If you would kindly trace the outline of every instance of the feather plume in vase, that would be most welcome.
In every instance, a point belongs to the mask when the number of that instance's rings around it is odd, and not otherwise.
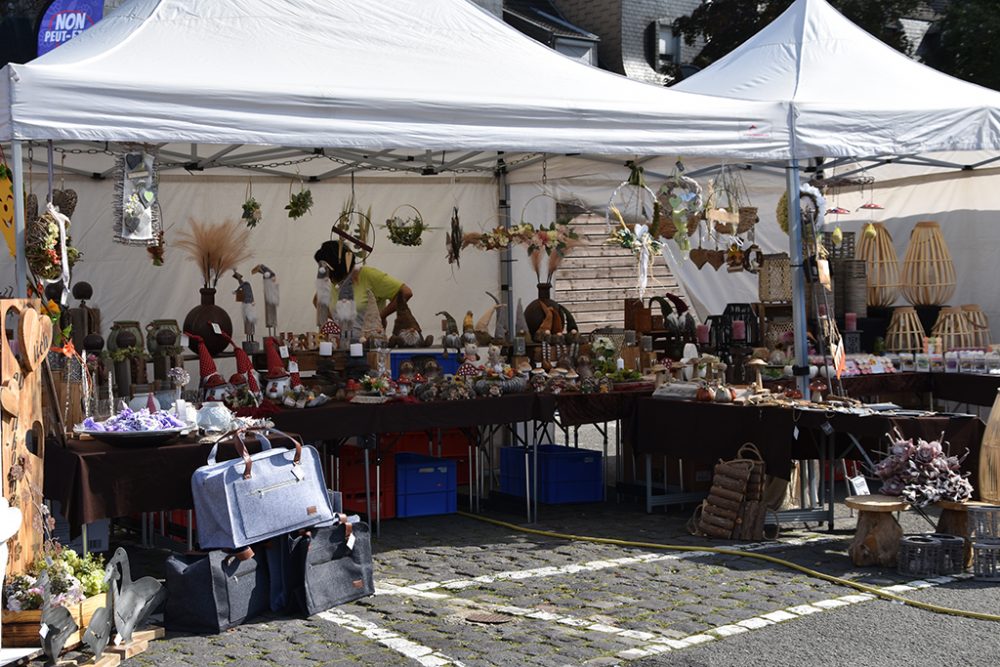
[[[542,248],[538,248],[528,254],[532,268],[535,272],[537,281],[541,283],[541,267],[543,252]]]
[[[252,253],[249,246],[249,230],[238,220],[229,219],[219,224],[212,224],[190,218],[188,228],[178,234],[173,243],[175,247],[186,253],[189,259],[197,264],[202,274],[203,286],[207,288],[215,288],[220,277],[251,257]]]

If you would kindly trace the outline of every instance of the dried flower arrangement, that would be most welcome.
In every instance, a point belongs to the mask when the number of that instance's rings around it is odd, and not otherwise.
[[[409,246],[417,246],[422,244],[421,233],[431,228],[425,222],[419,210],[408,204],[404,204],[394,210],[391,215],[386,221],[386,226],[390,240],[396,245]],[[411,216],[404,217],[399,214],[401,208],[410,208],[415,213]]]
[[[197,263],[201,271],[204,288],[215,288],[220,277],[251,257],[248,230],[242,227],[240,221],[228,219],[223,223],[214,225],[191,218],[189,222],[189,229],[181,232],[174,245],[185,252],[189,259]]]
[[[284,207],[288,212],[288,217],[292,219],[297,219],[305,215],[311,208],[314,202],[312,197],[311,190],[307,189],[303,189],[298,193],[290,194],[289,203]]]
[[[883,482],[880,493],[901,497],[914,506],[923,507],[939,500],[964,501],[972,498],[973,488],[967,478],[969,473],[961,473],[961,465],[968,453],[960,457],[946,454],[943,445],[943,432],[938,440],[930,441],[906,439],[897,431],[892,443],[889,454],[875,466],[875,473]]]
[[[248,228],[253,228],[262,220],[262,213],[260,204],[253,196],[249,196],[242,205],[242,210],[241,219],[244,220]],[[293,217],[290,211],[289,216]]]

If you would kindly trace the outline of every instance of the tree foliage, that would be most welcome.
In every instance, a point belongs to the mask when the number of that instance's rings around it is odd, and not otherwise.
[[[702,67],[710,65],[747,40],[776,18],[792,4],[793,0],[706,0],[689,16],[678,18],[673,25],[675,32],[681,35],[689,46],[703,39],[706,43],[692,64]],[[831,4],[859,26],[900,51],[907,52],[913,47],[900,29],[898,19],[909,14],[920,4],[918,0],[831,0]],[[976,0],[986,5],[997,0]]]
[[[1000,61],[1000,14],[997,10],[997,0],[959,0],[950,3],[941,20],[931,29],[929,47],[923,58],[927,64],[946,73],[1000,91],[1000,70],[997,66]]]

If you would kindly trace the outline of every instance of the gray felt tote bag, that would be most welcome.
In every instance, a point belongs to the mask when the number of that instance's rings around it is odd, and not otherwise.
[[[319,455],[314,448],[302,445],[296,437],[270,429],[235,432],[218,441],[234,445],[240,458],[216,463],[218,443],[212,448],[206,465],[197,469],[192,477],[192,489],[197,520],[199,545],[203,549],[238,549],[292,531],[331,521],[334,517],[322,472]],[[265,433],[275,433],[291,440],[295,449],[273,449]],[[251,435],[261,442],[262,452],[251,455],[247,452],[245,439]]]

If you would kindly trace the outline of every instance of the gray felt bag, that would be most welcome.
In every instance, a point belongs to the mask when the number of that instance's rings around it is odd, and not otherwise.
[[[237,549],[293,531],[332,521],[334,516],[324,480],[319,455],[313,447],[303,445],[293,436],[271,429],[232,432],[215,444],[209,455],[207,465],[198,468],[192,476],[192,490],[197,518],[199,543],[202,549]],[[216,463],[218,442],[232,443],[241,458]],[[295,450],[273,449],[264,432],[272,432],[290,439]],[[263,450],[251,456],[247,451],[245,439],[252,434],[261,444]]]
[[[291,592],[295,603],[306,615],[312,615],[351,601],[374,594],[373,570],[370,529],[366,523],[349,523],[346,516],[341,515],[341,522],[331,527],[319,528],[295,537],[291,540],[291,555],[288,562],[292,569],[290,578],[294,583]]]
[[[219,633],[236,626],[267,610],[269,605],[268,569],[261,553],[245,560],[216,549],[207,554],[171,555],[166,560],[166,588],[168,593],[164,616],[164,624],[168,630],[198,633]]]

